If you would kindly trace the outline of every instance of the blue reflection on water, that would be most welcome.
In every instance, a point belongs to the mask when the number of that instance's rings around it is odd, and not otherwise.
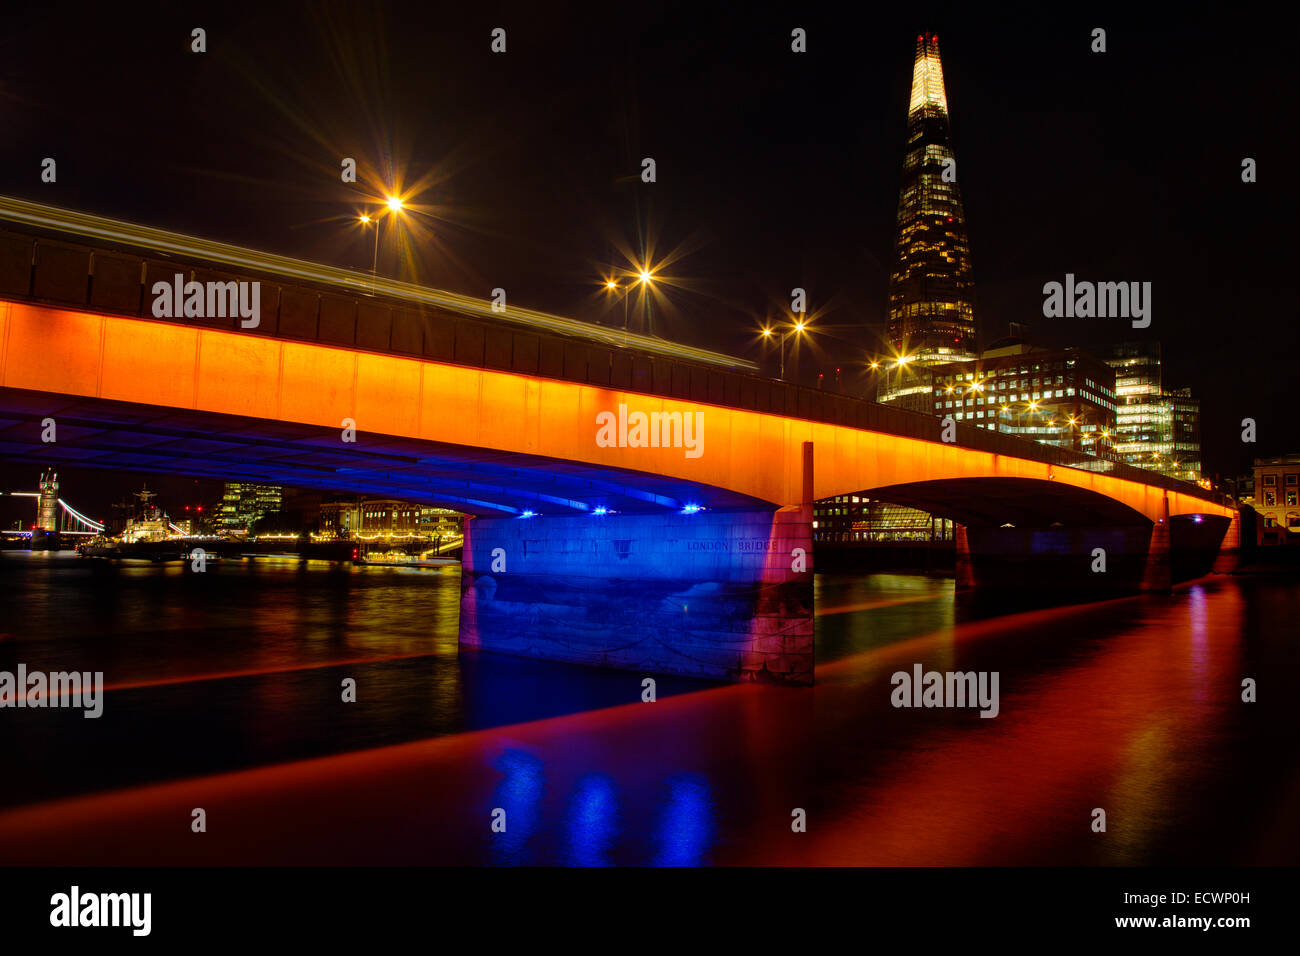
[[[698,774],[686,774],[668,779],[668,795],[662,812],[657,839],[658,846],[653,864],[657,866],[696,866],[707,862],[707,852],[711,849],[714,838],[715,824],[713,797],[707,781]]]
[[[568,863],[578,866],[612,866],[611,851],[619,829],[617,796],[613,781],[605,775],[592,773],[579,780],[570,803],[568,818]]]
[[[505,811],[506,831],[490,833],[490,851],[492,863],[499,865],[524,865],[535,863],[536,848],[531,845],[539,825],[544,788],[543,763],[535,757],[521,750],[507,749],[495,762],[494,766],[505,775],[494,791],[493,813],[498,808]]]

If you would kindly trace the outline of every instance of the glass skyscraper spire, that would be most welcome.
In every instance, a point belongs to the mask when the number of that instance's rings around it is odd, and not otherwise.
[[[891,345],[908,364],[923,365],[976,358],[976,337],[973,307],[973,279],[963,206],[950,142],[947,104],[937,36],[927,33],[918,36],[908,117],[907,143],[899,201],[895,261],[889,289],[889,333]]]

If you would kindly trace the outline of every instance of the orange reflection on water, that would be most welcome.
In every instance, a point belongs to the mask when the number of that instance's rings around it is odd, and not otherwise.
[[[1223,581],[1162,596],[1036,611],[948,627],[821,666],[814,690],[741,685],[450,737],[23,808],[0,814],[0,863],[227,864],[642,862],[750,864],[1119,864],[1148,862],[1188,825],[1189,797],[1209,781],[1237,705],[1242,667],[1243,598],[1234,581]],[[984,720],[974,711],[896,709],[890,705],[890,674],[914,665],[1000,672],[1000,715]],[[509,845],[493,841],[489,816],[506,801],[520,822]],[[189,834],[190,809],[207,809],[210,834]],[[1093,808],[1107,811],[1107,833],[1091,832]],[[807,811],[808,833],[791,832],[794,809]]]

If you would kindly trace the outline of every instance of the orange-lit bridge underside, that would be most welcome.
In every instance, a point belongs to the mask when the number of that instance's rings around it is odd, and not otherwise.
[[[1054,508],[1047,516],[1060,523],[1158,521],[1168,495],[1168,514],[1232,515],[1231,511],[1206,499],[1123,478],[967,448],[766,413],[329,346],[272,339],[248,334],[0,301],[0,388],[314,427],[339,435],[338,452],[363,451],[373,436],[389,436],[595,469],[650,476],[703,491],[731,493],[716,504],[764,503],[778,507],[804,504],[802,445],[814,443],[813,498],[893,488],[894,499],[962,520],[997,524],[1028,509]],[[596,442],[598,413],[617,412],[621,403],[631,412],[702,413],[702,447],[697,458],[682,448],[602,447]],[[341,441],[345,420],[355,421],[356,443]],[[192,455],[192,469],[202,474],[201,455]],[[491,493],[475,492],[490,504]]]

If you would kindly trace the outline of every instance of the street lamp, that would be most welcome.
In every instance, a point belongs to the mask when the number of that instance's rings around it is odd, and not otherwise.
[[[642,287],[643,321],[643,334],[651,335],[650,296],[649,286],[654,281],[654,275],[646,267],[640,267],[637,274],[637,280]]]
[[[1069,415],[1067,419],[1070,430],[1070,444],[1073,449],[1082,451],[1083,443],[1083,438],[1086,437],[1084,430],[1086,423],[1081,415]],[[1074,434],[1075,429],[1078,429],[1078,434]]]
[[[630,290],[630,286],[628,291],[623,294],[624,310],[624,319],[623,328],[624,332],[628,332],[628,297]],[[605,288],[607,292],[612,293],[618,291],[620,287],[616,279],[612,278],[605,279]]]
[[[887,373],[892,369],[898,372],[896,385],[896,389],[900,391],[902,386],[904,369],[911,362],[917,358],[916,354],[910,355],[903,354],[895,356],[895,364],[891,367],[887,367]],[[897,396],[893,393],[889,393],[889,379],[887,374],[886,378],[886,385],[887,397],[891,400]]]
[[[360,223],[364,226],[368,226],[373,225],[375,234],[374,247],[374,251],[372,259],[372,277],[377,273],[377,257],[379,237],[379,225],[378,221],[367,214],[363,214],[358,217]]]
[[[374,250],[372,260],[372,295],[374,291],[374,285],[377,278],[377,259],[382,219],[380,215],[372,216],[364,212],[358,218],[360,223],[364,226],[373,225],[375,231]],[[388,196],[384,204],[389,212],[393,214],[400,214],[405,207],[403,200],[396,196]]]
[[[784,382],[784,348],[786,339],[792,334],[802,334],[807,324],[801,319],[795,322],[791,328],[780,335],[779,340],[780,362],[780,379]],[[773,334],[773,330],[769,327],[765,327],[761,330],[764,338],[770,338]]]

